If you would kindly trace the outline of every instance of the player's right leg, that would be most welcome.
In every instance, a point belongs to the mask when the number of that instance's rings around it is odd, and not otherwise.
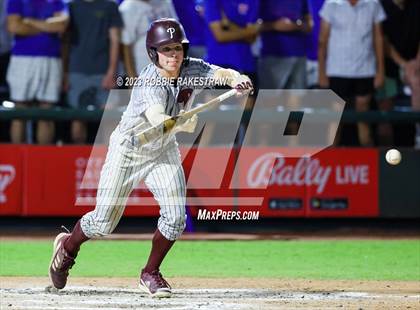
[[[54,247],[53,256],[51,260],[49,272],[52,283],[58,290],[65,287],[69,271],[74,264],[78,252],[82,243],[93,237],[100,237],[112,233],[119,221],[124,211],[127,199],[131,192],[147,169],[147,161],[139,152],[128,145],[118,133],[114,131],[111,137],[107,156],[102,170],[98,188],[96,206],[94,210],[84,215],[76,224],[71,234],[62,233],[57,236],[54,243]]]

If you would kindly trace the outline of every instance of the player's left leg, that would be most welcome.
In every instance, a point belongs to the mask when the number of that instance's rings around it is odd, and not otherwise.
[[[148,261],[146,265],[141,272],[139,287],[154,297],[169,297],[171,294],[171,287],[163,277],[159,270],[160,266],[166,255],[174,243],[181,235],[185,228],[186,216],[185,212],[186,194],[186,189],[184,172],[182,168],[179,151],[177,147],[173,147],[160,157],[144,181],[153,194],[160,206],[160,217],[158,223],[158,228],[155,232],[152,242],[152,247]]]

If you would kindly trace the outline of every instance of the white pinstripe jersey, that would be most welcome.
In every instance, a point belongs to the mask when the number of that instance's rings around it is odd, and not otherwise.
[[[173,116],[177,115],[189,98],[193,90],[192,86],[184,85],[179,86],[169,85],[163,86],[141,85],[134,88],[131,95],[130,101],[123,115],[119,125],[121,131],[128,131],[132,128],[139,125],[143,122],[146,125],[140,126],[143,130],[150,126],[143,113],[151,106],[155,104],[162,104],[167,115]],[[182,66],[180,74],[180,78],[189,78],[193,77],[202,78],[213,78],[215,72],[219,67],[207,63],[200,59],[191,58]],[[143,81],[162,78],[157,67],[153,64],[149,64],[139,74],[138,81]]]

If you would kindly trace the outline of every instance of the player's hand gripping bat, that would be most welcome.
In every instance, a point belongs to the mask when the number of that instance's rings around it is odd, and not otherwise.
[[[225,100],[237,94],[238,90],[236,89],[231,89],[223,94],[205,103],[190,110],[177,115],[170,118],[166,120],[160,124],[147,129],[143,131],[136,135],[136,136],[142,146],[151,142],[168,133],[178,125],[182,124],[195,115],[203,111],[207,110],[215,105],[220,103]]]

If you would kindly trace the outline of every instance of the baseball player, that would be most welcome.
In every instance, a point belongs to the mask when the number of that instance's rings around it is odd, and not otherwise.
[[[99,237],[111,234],[120,220],[127,200],[134,187],[143,180],[160,205],[160,215],[153,239],[149,258],[140,275],[139,287],[154,297],[170,297],[171,287],[159,271],[160,265],[173,244],[181,235],[185,227],[186,184],[180,154],[174,133],[181,131],[193,132],[197,122],[197,116],[192,117],[180,125],[176,125],[171,133],[143,146],[135,138],[137,129],[157,126],[172,116],[180,114],[192,90],[188,85],[173,83],[164,86],[155,86],[143,84],[134,88],[127,108],[119,124],[110,137],[108,152],[100,176],[95,209],[82,217],[76,224],[71,234],[62,232],[55,238],[52,258],[49,269],[50,278],[54,287],[60,289],[65,287],[69,271],[75,263],[75,259],[82,243],[94,237]],[[165,77],[170,78],[201,77],[225,81],[227,85],[244,93],[253,89],[249,78],[233,70],[210,65],[202,60],[187,57],[189,44],[181,24],[174,19],[159,19],[151,23],[147,33],[146,46],[148,54],[152,62],[142,70],[139,76],[142,80]]]

